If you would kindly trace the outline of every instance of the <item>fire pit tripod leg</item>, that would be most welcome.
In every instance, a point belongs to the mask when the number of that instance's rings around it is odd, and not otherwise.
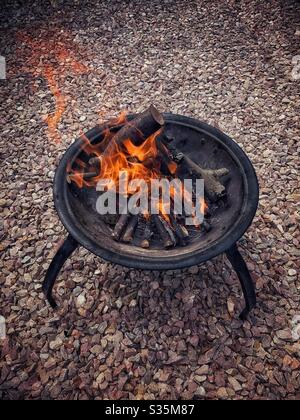
[[[65,262],[78,246],[78,242],[70,235],[68,236],[62,245],[57,252],[50,265],[47,271],[44,282],[43,281],[42,289],[51,307],[55,309],[57,305],[52,295],[52,290],[57,277],[59,273]]]
[[[256,305],[256,296],[255,287],[252,279],[246,264],[241,254],[240,253],[236,244],[234,244],[230,249],[226,251],[226,255],[233,267],[237,274],[240,281],[246,304],[246,306],[240,315],[240,319],[245,320],[250,312]]]

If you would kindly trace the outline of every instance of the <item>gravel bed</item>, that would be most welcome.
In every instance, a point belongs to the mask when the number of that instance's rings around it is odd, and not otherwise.
[[[0,204],[0,314],[6,318],[7,338],[0,341],[0,399],[300,399],[300,333],[297,339],[300,324],[299,263],[299,132],[300,78],[295,77],[295,56],[300,54],[300,4],[296,1],[225,1],[143,0],[101,2],[89,0],[14,1],[3,0],[0,13],[0,54],[6,57],[8,78],[0,81],[1,173]],[[161,273],[128,269],[102,261],[83,249],[78,250],[67,263],[58,280],[55,292],[61,308],[55,313],[46,304],[41,289],[41,283],[52,257],[66,234],[54,210],[52,196],[52,182],[55,169],[64,151],[83,130],[90,128],[101,118],[118,114],[123,108],[138,113],[152,102],[162,110],[196,117],[218,127],[235,139],[251,158],[258,174],[261,190],[259,210],[253,224],[241,242],[240,247],[256,282],[259,305],[245,324],[237,319],[243,303],[237,278],[223,255],[199,267]],[[43,75],[44,63],[52,63],[59,86],[66,96],[66,108],[58,127],[61,143],[51,141],[44,119],[56,106]],[[56,64],[55,53],[65,45],[72,59],[82,64],[87,71],[73,67],[67,59],[59,68]]]

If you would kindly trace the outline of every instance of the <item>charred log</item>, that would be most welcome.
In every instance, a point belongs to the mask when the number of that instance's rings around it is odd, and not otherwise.
[[[141,145],[149,136],[153,134],[158,130],[164,125],[164,119],[161,113],[152,105],[148,109],[129,122],[125,123],[123,127],[119,130],[113,138],[114,142],[119,146],[121,146],[125,139],[129,139],[136,145]]]
[[[134,235],[138,222],[138,215],[132,215],[128,223],[124,234],[122,239],[124,243],[125,242],[129,243],[133,241]]]
[[[80,177],[84,180],[88,180],[93,178],[97,176],[97,172],[87,172],[83,173],[68,173],[66,177],[66,179],[69,184],[74,180],[78,179],[78,177]]]
[[[173,156],[165,145],[163,141],[161,136],[158,136],[156,140],[156,145],[158,152],[158,157],[161,161],[162,165],[161,166],[161,171],[166,174],[173,175],[176,173],[177,165],[173,160]]]
[[[120,215],[119,219],[116,225],[112,234],[112,238],[117,241],[119,241],[122,234],[127,225],[129,220],[131,216],[130,214],[123,214],[121,215]]]
[[[113,137],[111,142],[107,146],[103,154],[105,156],[114,154],[116,148],[122,147],[124,141],[129,139],[137,146],[142,144],[149,136],[153,134],[161,128],[164,124],[164,119],[161,113],[152,105],[147,109],[147,110],[137,116],[137,117],[130,121],[127,121]],[[94,165],[98,162],[101,165],[101,157],[95,157],[89,160],[90,165]]]
[[[152,215],[154,222],[160,237],[163,242],[165,248],[167,248],[174,247],[176,244],[176,240],[174,234],[172,230],[166,221],[159,215]]]
[[[184,247],[187,243],[189,239],[189,233],[185,226],[184,226],[177,222],[177,221],[174,215],[172,214],[171,213],[170,218],[171,222],[176,236],[180,245]]]
[[[145,225],[143,228],[143,234],[142,239],[140,245],[142,248],[147,249],[150,247],[150,240],[153,235],[153,232],[151,228],[151,222],[150,218],[147,218],[145,221]]]
[[[213,202],[215,202],[225,196],[226,192],[225,186],[220,182],[220,178],[224,176],[229,174],[229,170],[227,168],[213,169],[206,169],[202,168],[197,164],[190,158],[181,152],[179,152],[173,147],[172,150],[173,158],[175,162],[185,166],[189,172],[204,180],[204,188],[207,195],[209,199]]]

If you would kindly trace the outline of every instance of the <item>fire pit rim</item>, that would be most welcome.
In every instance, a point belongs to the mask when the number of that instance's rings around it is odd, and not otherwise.
[[[200,252],[181,255],[171,255],[167,258],[162,259],[150,257],[145,253],[141,252],[138,257],[135,255],[124,253],[117,253],[109,249],[104,248],[97,244],[81,231],[79,231],[76,225],[70,216],[70,204],[67,199],[68,185],[65,178],[67,164],[74,156],[79,151],[82,144],[82,138],[77,139],[67,150],[63,156],[56,171],[54,182],[54,201],[56,210],[63,224],[67,230],[78,243],[96,255],[108,261],[126,266],[132,268],[162,270],[184,268],[202,263],[217,256],[230,248],[241,238],[252,222],[258,206],[259,188],[256,174],[251,162],[240,146],[224,133],[208,124],[193,118],[175,114],[167,113],[163,113],[166,123],[173,123],[199,130],[217,138],[224,146],[242,170],[242,174],[245,188],[245,196],[241,213],[238,220],[239,224],[235,223],[222,237],[217,239],[207,250]],[[84,134],[92,143],[103,131],[100,126],[96,126]],[[128,118],[134,118],[131,114]]]

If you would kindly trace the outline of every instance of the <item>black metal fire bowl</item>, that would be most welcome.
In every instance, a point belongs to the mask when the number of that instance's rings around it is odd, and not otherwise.
[[[69,235],[49,266],[43,285],[44,292],[51,306],[55,309],[56,303],[52,296],[52,290],[56,279],[65,261],[80,244],[93,253],[104,259],[127,267],[150,270],[159,270],[178,269],[200,264],[225,252],[240,280],[246,303],[246,306],[240,316],[244,321],[250,311],[256,304],[255,288],[248,270],[236,244],[251,224],[258,206],[259,190],[256,174],[251,162],[241,148],[229,137],[216,128],[192,118],[173,114],[164,114],[165,130],[174,140],[177,149],[190,156],[203,167],[216,168],[225,167],[230,170],[230,178],[226,183],[227,205],[214,212],[212,221],[213,229],[209,232],[204,234],[200,232],[193,236],[188,246],[165,250],[155,243],[148,251],[133,245],[116,242],[112,239],[108,227],[101,221],[95,207],[97,192],[93,189],[79,189],[73,184],[68,184],[66,180],[67,165],[78,157],[84,160],[83,141],[81,137],[71,145],[64,155],[56,172],[54,183],[54,201],[57,212]],[[103,128],[97,126],[85,134],[91,143],[100,142],[103,135]],[[121,126],[113,128],[117,131]]]

